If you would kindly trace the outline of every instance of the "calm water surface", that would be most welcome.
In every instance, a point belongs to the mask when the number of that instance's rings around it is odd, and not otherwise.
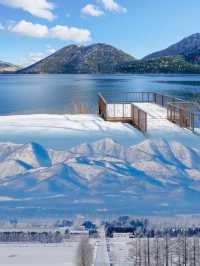
[[[0,115],[14,114],[35,113],[65,113],[73,111],[75,103],[82,103],[90,107],[93,112],[96,112],[97,102],[97,98],[98,92],[111,92],[116,94],[120,92],[131,91],[154,91],[187,99],[191,97],[195,93],[200,93],[200,75],[0,75]]]

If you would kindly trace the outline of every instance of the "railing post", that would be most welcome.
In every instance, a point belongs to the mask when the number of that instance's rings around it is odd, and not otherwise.
[[[134,126],[134,106],[135,105],[131,104],[131,117],[132,123]]]
[[[101,115],[101,106],[100,108],[101,105],[101,101],[100,94],[98,94],[98,113],[100,117]]]
[[[158,102],[156,101],[157,95],[158,94],[154,93],[154,103]]]
[[[195,130],[195,116],[193,112],[191,114],[191,126],[193,133]]]
[[[98,102],[99,106],[99,115],[106,120],[107,118],[107,103],[104,98],[101,94],[101,93],[98,94],[99,100]]]
[[[145,113],[145,134],[147,131],[147,113]]]

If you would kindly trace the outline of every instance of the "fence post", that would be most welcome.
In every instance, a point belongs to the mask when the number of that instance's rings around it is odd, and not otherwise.
[[[138,110],[138,119],[137,117],[138,121],[138,128],[141,129],[140,126],[140,110]]]
[[[135,105],[131,104],[131,110],[132,122],[133,126],[135,124],[134,113],[134,106]]]
[[[154,101],[155,105],[157,101],[157,95],[158,94],[154,93]]]
[[[99,107],[98,106],[99,115],[106,120],[107,118],[107,103],[105,99],[104,98],[100,92],[98,95],[99,99],[98,103]]]
[[[195,130],[195,116],[193,112],[191,114],[191,126],[193,133]]]
[[[145,134],[147,131],[147,113],[145,113]]]

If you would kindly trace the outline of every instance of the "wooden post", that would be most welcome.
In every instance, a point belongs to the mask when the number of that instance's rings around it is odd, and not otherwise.
[[[99,110],[99,115],[106,120],[107,118],[107,103],[103,96],[102,96],[100,92],[98,96],[99,98],[99,104],[98,102],[99,106],[98,108]]]
[[[131,108],[131,112],[132,120],[132,124],[135,125],[135,121],[134,112],[134,105],[132,103]]]
[[[194,133],[195,129],[195,114],[193,113],[191,113],[191,118],[190,116],[191,124],[191,128]]]

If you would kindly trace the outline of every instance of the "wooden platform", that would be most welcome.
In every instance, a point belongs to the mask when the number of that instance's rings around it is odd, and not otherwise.
[[[114,122],[118,122],[129,123],[131,124],[144,133],[146,133],[148,129],[150,123],[148,117],[154,117],[154,119],[161,119],[164,114],[165,122],[169,121],[176,124],[181,127],[187,128],[194,132],[200,132],[200,112],[195,112],[194,104],[185,102],[181,99],[176,98],[167,96],[152,92],[128,92],[128,93],[112,95],[110,94],[103,95],[99,94],[99,115],[107,121]]]

